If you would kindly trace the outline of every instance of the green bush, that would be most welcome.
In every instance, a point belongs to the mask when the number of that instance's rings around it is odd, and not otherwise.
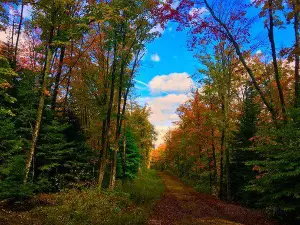
[[[157,175],[155,171],[151,170],[142,170],[139,174],[137,178],[133,180],[128,180],[121,185],[120,184],[119,191],[126,193],[128,193],[131,200],[135,202],[137,204],[150,204],[160,198],[161,195],[164,189],[164,186],[162,182]]]
[[[102,192],[97,189],[90,189],[85,191],[72,190],[68,192],[61,193],[56,195],[58,206],[42,207],[35,212],[37,217],[47,225],[91,225],[96,224],[111,225],[134,224],[144,224],[146,219],[145,213],[141,208],[133,206],[130,200],[125,196],[118,195],[114,193]]]
[[[210,194],[211,193],[210,180],[210,172],[203,172],[199,177],[197,180],[197,184],[194,187],[198,192]]]
[[[54,206],[41,207],[34,212],[34,216],[47,225],[109,225],[121,225],[132,224],[137,225],[146,223],[149,210],[153,205],[154,202],[159,199],[163,190],[163,185],[161,181],[154,171],[143,170],[135,180],[127,180],[124,184],[120,184],[115,192],[102,191],[96,188],[87,189],[83,191],[73,190],[66,192],[55,194],[56,201],[56,205]]]
[[[33,186],[31,183],[23,184],[23,181],[25,170],[24,171],[25,166],[24,157],[22,156],[14,156],[10,161],[7,168],[7,178],[3,180],[5,181],[0,181],[0,200],[3,199],[7,199],[22,200],[31,197],[33,194]]]

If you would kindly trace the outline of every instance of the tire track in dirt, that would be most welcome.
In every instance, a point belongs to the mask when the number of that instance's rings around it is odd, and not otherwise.
[[[162,199],[157,203],[151,216],[148,222],[149,225],[225,225],[278,225],[278,223],[269,219],[262,213],[256,210],[252,210],[241,206],[224,202],[219,200],[213,196],[196,192],[193,188],[186,187],[179,179],[164,172],[159,172],[158,174],[164,182],[166,189]]]

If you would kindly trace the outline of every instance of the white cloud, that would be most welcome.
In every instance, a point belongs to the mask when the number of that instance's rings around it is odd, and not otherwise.
[[[159,62],[160,60],[160,56],[156,53],[151,55],[151,60],[155,62]]]
[[[143,105],[147,104],[151,109],[150,122],[154,125],[157,132],[158,133],[157,140],[155,143],[156,146],[163,143],[163,138],[165,134],[170,128],[174,127],[173,121],[174,122],[179,120],[178,115],[175,113],[177,108],[183,103],[187,101],[188,99],[188,95],[182,94],[169,94],[165,96],[155,97],[151,97],[139,98],[137,99],[139,103],[139,104]]]
[[[178,107],[189,99],[190,90],[194,83],[189,74],[185,72],[181,73],[172,73],[168,75],[163,75],[154,77],[149,83],[141,82],[143,81],[135,80],[137,85],[141,85],[149,89],[152,95],[148,97],[141,97],[137,99],[138,103],[141,105],[147,104],[151,109],[151,114],[149,120],[154,125],[156,130],[158,134],[157,140],[155,143],[156,147],[164,142],[164,136],[169,129],[175,126],[173,122],[180,120],[176,112]],[[161,96],[157,96],[158,93]]]
[[[31,5],[25,5],[23,11],[23,17],[26,18],[30,18],[33,10]],[[18,8],[18,11],[21,12],[21,4]]]
[[[155,129],[157,133],[157,139],[155,143],[156,148],[157,147],[161,144],[164,143],[164,139],[165,135],[170,129],[170,127],[168,126],[156,126]]]
[[[4,31],[0,31],[0,41],[6,42],[7,40],[7,33]]]
[[[261,51],[260,49],[256,51],[256,54],[260,54],[258,55],[262,54],[262,49]]]
[[[156,33],[163,34],[164,32],[164,30],[160,24],[159,24],[155,26],[148,32],[151,33]]]
[[[146,83],[139,80],[133,79],[135,82],[144,86],[148,87],[150,86]]]
[[[172,4],[171,3],[171,7],[174,9],[177,9],[178,5],[179,7],[180,1],[178,0],[174,0]],[[167,0],[162,0],[163,3],[167,3]]]
[[[189,12],[189,15],[193,17],[199,17],[197,16],[204,17],[210,12],[207,10],[208,9],[204,7],[198,8],[193,7]]]
[[[194,83],[189,74],[185,72],[181,73],[172,73],[168,75],[155,76],[149,83],[149,86],[152,93],[169,92],[182,93],[189,92],[191,87],[195,84]]]
[[[139,98],[138,101],[141,104],[148,104],[151,108],[152,113],[150,117],[150,120],[154,125],[159,126],[169,126],[173,124],[171,123],[175,121],[179,118],[178,117],[175,113],[178,106],[188,100],[188,95],[184,94],[169,94],[165,96]]]

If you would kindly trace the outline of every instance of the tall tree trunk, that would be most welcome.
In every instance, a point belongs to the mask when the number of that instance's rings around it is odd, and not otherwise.
[[[300,55],[296,53],[297,51],[299,53],[300,49],[300,44],[299,25],[299,10],[296,9],[296,4],[293,5],[293,10],[295,11],[294,18],[294,23],[295,39],[295,79],[295,106],[296,108],[300,108],[300,82],[299,65],[300,59],[299,61],[299,56]],[[300,1],[298,0],[297,3],[300,4]]]
[[[106,154],[108,149],[109,143],[108,141],[109,135],[110,126],[111,118],[112,111],[115,91],[115,78],[117,59],[117,42],[115,39],[114,44],[114,53],[112,69],[111,76],[111,82],[110,91],[109,102],[107,112],[106,123],[104,133],[104,139],[106,140],[101,140],[104,142],[102,152],[103,150],[102,156],[100,159],[100,164],[98,182],[98,186],[102,186],[103,179],[106,168]],[[116,34],[115,37],[116,39]]]
[[[213,178],[214,186],[216,186],[218,181],[217,178],[217,169],[216,154],[215,150],[214,137],[214,129],[212,126],[211,130],[212,142],[211,141],[212,152],[213,168]],[[217,194],[217,192],[214,192],[214,194]]]
[[[211,195],[212,191],[212,185],[213,181],[212,183],[213,179],[212,174],[211,159],[209,152],[209,149],[207,148],[208,165],[209,171],[209,178],[210,192]]]
[[[11,43],[9,43],[8,50],[8,54],[7,52],[9,60],[13,62],[14,58],[13,52],[14,46],[14,38],[15,22],[13,17],[12,29],[11,38]]]
[[[271,46],[272,58],[273,60],[274,74],[277,87],[280,101],[282,114],[284,119],[285,123],[287,122],[286,107],[283,92],[282,87],[280,81],[280,77],[278,65],[277,60],[276,51],[276,47],[274,37],[274,27],[273,8],[273,0],[269,0],[268,2],[269,6],[268,10],[269,14],[269,22],[268,35]]]
[[[21,32],[22,25],[23,21],[23,17],[24,5],[24,1],[22,1],[21,6],[21,10],[20,19],[19,21],[17,34],[16,43],[14,51],[14,56],[13,63],[16,68],[17,56],[17,55],[19,40]]]
[[[106,167],[106,157],[107,153],[106,142],[107,141],[106,134],[106,120],[103,120],[102,124],[102,128],[101,145],[100,160],[99,164],[100,163],[98,179],[98,186],[100,186],[101,187],[103,180]]]
[[[123,147],[122,156],[123,154],[122,161],[122,166],[123,176],[125,179],[126,175],[126,147],[127,143],[126,140],[127,142],[126,135],[126,122],[124,119],[124,132],[123,130],[124,134],[123,143]]]
[[[221,140],[220,159],[220,171],[219,188],[219,198],[222,199],[223,197],[224,189],[223,182],[224,172],[223,167],[224,151],[224,145],[225,133],[223,129],[222,133]]]
[[[63,62],[65,54],[65,46],[64,46],[62,47],[61,48],[60,58],[59,62],[58,71],[55,78],[55,81],[53,94],[51,102],[51,110],[54,111],[56,107],[56,101],[58,93],[59,85],[62,72]]]
[[[71,76],[73,67],[76,63],[69,67],[69,68],[67,80],[67,84],[64,100],[63,108],[63,112],[66,113],[66,109],[68,102],[68,98],[69,92],[71,81]],[[74,44],[73,40],[72,42],[71,40],[71,63],[73,60]]]
[[[45,57],[46,62],[45,63],[45,70],[43,71],[42,80],[42,88],[39,102],[37,114],[37,118],[33,132],[32,139],[31,147],[26,161],[26,170],[25,174],[24,183],[27,183],[32,162],[35,152],[36,145],[39,135],[40,128],[41,124],[42,116],[44,108],[45,96],[47,91],[48,81],[48,77],[47,77],[50,71],[50,67],[52,56],[52,52],[51,45],[53,37],[54,27],[51,27],[50,32],[49,39],[47,47],[47,49]]]
[[[227,92],[226,95],[224,97],[224,134],[224,146],[225,160],[226,178],[226,199],[229,201],[231,197],[230,188],[230,157],[228,145],[228,101]]]
[[[124,71],[125,63],[125,59],[124,58],[121,67],[121,69],[119,81],[118,95],[117,112],[116,130],[115,141],[116,146],[118,145],[119,139],[120,137],[122,124],[121,117],[123,117],[123,115],[121,115],[121,109],[122,97],[123,83]],[[116,175],[117,158],[118,152],[118,147],[115,147],[113,150],[113,156],[112,161],[111,172],[109,188],[111,190],[113,190],[115,185]]]

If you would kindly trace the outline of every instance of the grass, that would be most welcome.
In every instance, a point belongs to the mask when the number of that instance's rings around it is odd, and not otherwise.
[[[100,225],[122,225],[131,224],[135,225],[142,224],[146,224],[150,209],[160,197],[164,189],[164,187],[161,181],[154,171],[146,170],[141,172],[137,178],[132,181],[128,181],[123,184],[119,184],[115,192],[110,192],[102,191],[96,188],[84,190],[85,191],[72,190],[55,195],[56,202],[54,206],[41,207],[34,210],[33,215],[34,217],[39,219],[43,224],[48,225]]]
[[[118,187],[118,189],[120,192],[129,194],[129,198],[138,205],[150,205],[154,202],[159,199],[164,189],[164,186],[161,180],[157,176],[155,171],[151,170],[144,170],[144,171],[140,173],[138,177],[132,181],[128,181]]]

